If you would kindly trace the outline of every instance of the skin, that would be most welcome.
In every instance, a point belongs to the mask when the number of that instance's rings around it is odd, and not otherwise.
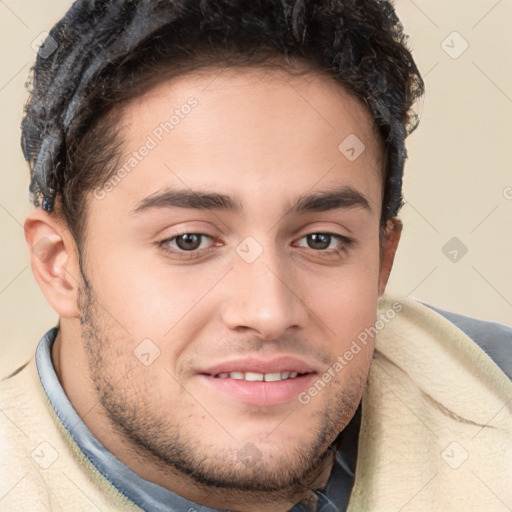
[[[309,488],[322,488],[333,464],[329,446],[353,416],[363,392],[373,353],[372,341],[306,406],[294,398],[276,405],[248,404],[206,384],[201,372],[212,365],[242,357],[292,356],[307,363],[318,379],[362,331],[375,323],[378,302],[388,279],[402,227],[398,218],[390,222],[379,246],[379,232],[382,192],[383,150],[367,107],[334,82],[316,72],[294,77],[283,70],[243,69],[205,70],[166,81],[123,107],[123,164],[164,119],[193,95],[199,104],[112,190],[99,200],[90,192],[81,273],[76,245],[65,223],[38,208],[27,217],[25,231],[31,249],[44,239],[49,248],[48,257],[40,259],[31,251],[33,272],[49,303],[60,316],[60,329],[51,354],[57,374],[71,402],[92,432],[108,449],[140,475],[200,504],[243,511],[286,510],[299,501],[312,503]],[[144,200],[168,189],[221,193],[238,202],[239,211],[161,206],[135,211]],[[357,205],[325,211],[286,212],[301,196],[349,187],[366,199],[368,208]],[[355,134],[366,146],[357,160],[349,161],[337,148],[349,134]],[[235,250],[248,235],[258,243],[262,253],[250,264]],[[207,233],[198,249],[184,252],[173,238],[184,233]],[[147,367],[134,354],[141,341],[151,339],[150,353],[160,355]],[[349,238],[351,243],[324,236],[327,249],[312,244],[308,234],[328,232]]]

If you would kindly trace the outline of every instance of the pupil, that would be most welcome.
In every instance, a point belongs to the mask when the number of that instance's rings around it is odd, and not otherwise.
[[[194,234],[183,234],[175,240],[179,248],[183,250],[192,250],[197,249],[200,245],[201,239],[200,235]]]
[[[318,249],[326,249],[329,245],[331,236],[327,234],[316,233],[308,235],[308,244],[311,248]]]

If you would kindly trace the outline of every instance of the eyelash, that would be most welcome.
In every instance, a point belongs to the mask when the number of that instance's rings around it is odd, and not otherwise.
[[[312,234],[326,235],[332,237],[336,239],[341,243],[341,247],[334,249],[327,250],[327,249],[322,250],[318,250],[307,248],[319,253],[326,254],[338,254],[341,252],[346,252],[350,249],[353,244],[353,240],[343,235],[337,233],[331,232],[317,231],[319,232],[313,231],[315,232],[308,233],[299,238],[298,240],[301,240]]]
[[[159,247],[166,253],[181,259],[193,259],[201,256],[203,251],[209,251],[212,247],[204,249],[198,249],[187,251],[180,249],[170,249],[168,244],[180,237],[186,234],[190,234],[208,238],[213,241],[215,238],[205,233],[184,232],[158,242]],[[316,231],[302,235],[298,240],[301,240],[312,234],[326,235],[336,239],[340,242],[341,246],[335,249],[328,249],[316,250],[311,248],[301,247],[323,255],[333,256],[337,256],[348,253],[354,244],[354,240],[334,232]]]

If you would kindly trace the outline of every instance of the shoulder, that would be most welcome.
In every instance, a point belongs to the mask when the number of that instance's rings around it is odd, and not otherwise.
[[[424,305],[441,315],[462,331],[476,343],[495,363],[508,377],[512,379],[512,327],[495,322],[480,319],[441,309],[426,303],[420,302]]]
[[[30,504],[32,510],[46,510],[49,505],[49,498],[42,479],[38,471],[34,469],[38,459],[36,455],[42,454],[41,461],[45,458],[44,446],[40,446],[40,452],[37,451],[38,444],[33,441],[32,432],[40,427],[36,418],[37,414],[38,393],[33,380],[33,373],[36,362],[32,361],[0,381],[0,491],[2,510],[15,510],[23,509],[23,504]]]
[[[41,382],[35,356],[29,363],[0,381],[0,511],[30,510],[35,512],[53,510],[90,510],[93,503],[104,512],[132,512],[142,510],[122,495],[115,487],[100,474],[74,441],[50,403]]]

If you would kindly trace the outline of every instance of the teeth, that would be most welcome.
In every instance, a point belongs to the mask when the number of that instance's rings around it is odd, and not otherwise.
[[[265,376],[264,374],[251,372],[245,372],[245,380],[248,381],[263,381]]]
[[[216,375],[216,377],[221,378],[229,378],[237,380],[244,380],[254,382],[273,382],[295,378],[298,376],[298,372],[291,371],[286,371],[282,372],[266,373],[266,374],[255,372],[239,372],[221,373]]]

